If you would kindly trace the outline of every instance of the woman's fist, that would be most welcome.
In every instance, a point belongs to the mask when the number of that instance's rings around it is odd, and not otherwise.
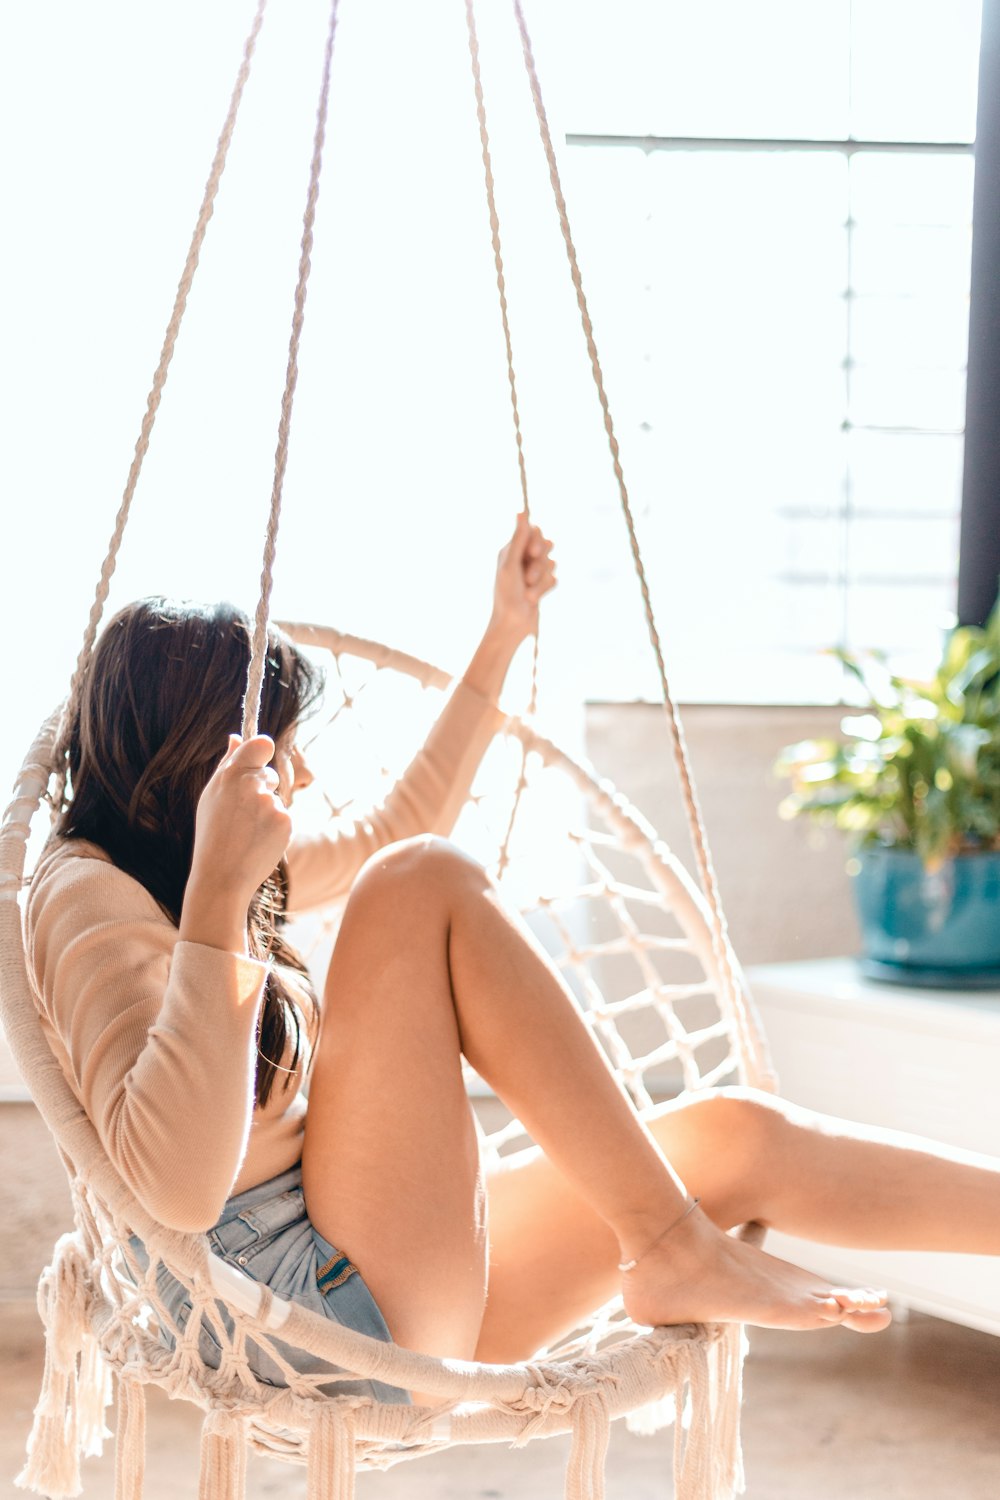
[[[275,750],[274,741],[264,734],[245,740],[231,734],[227,751],[204,789],[197,807],[192,874],[218,891],[237,898],[246,905],[275,868],[287,848],[292,826],[289,812],[277,795],[279,776],[270,764]]]
[[[502,629],[507,630],[519,640],[537,631],[539,600],[556,585],[556,570],[551,555],[553,545],[529,519],[525,512],[520,512],[512,538],[499,554],[494,592],[493,624]]]

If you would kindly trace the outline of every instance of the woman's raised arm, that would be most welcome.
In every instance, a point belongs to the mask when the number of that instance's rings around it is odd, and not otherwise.
[[[465,801],[481,757],[505,719],[496,704],[509,667],[521,642],[537,628],[539,600],[555,586],[555,567],[551,557],[552,545],[522,512],[509,542],[499,554],[490,620],[463,676],[456,684],[424,744],[384,802],[344,833],[319,833],[294,838],[288,850],[289,910],[295,912],[321,906],[344,896],[366,860],[387,844],[425,833],[449,835]]]

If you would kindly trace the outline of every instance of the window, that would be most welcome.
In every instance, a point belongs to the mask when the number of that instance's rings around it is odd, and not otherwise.
[[[927,666],[954,611],[964,408],[979,6],[869,0],[803,6],[792,0],[715,0],[697,5],[631,3],[576,8],[574,67],[565,71],[562,113],[568,128],[568,191],[592,310],[675,685],[680,697],[737,701],[835,701],[843,689],[840,670],[823,647],[884,648],[904,671]],[[602,622],[632,609],[633,582],[616,560],[593,567],[593,652],[602,694],[615,698],[653,691],[637,653],[633,672],[602,639]],[[618,505],[611,486],[596,503],[599,512]]]
[[[672,677],[683,699],[836,700],[843,684],[822,646],[882,644],[910,663],[932,650],[953,606],[979,9],[974,0],[535,0],[525,1],[554,125],[570,131],[563,161],[573,221]],[[462,6],[343,5],[273,603],[276,616],[325,619],[459,668],[484,618],[494,554],[517,507],[518,491]],[[66,689],[249,17],[247,6],[107,4],[100,23],[61,0],[55,31],[48,7],[20,7],[14,44],[1,56],[0,122],[26,149],[10,154],[5,183],[18,232],[4,242],[2,395],[8,418],[6,549],[31,564],[12,570],[8,613],[32,623],[10,695],[18,748]],[[108,607],[151,592],[255,602],[325,22],[325,6],[281,6],[268,15]],[[542,702],[658,694],[627,545],[508,6],[478,6],[533,506],[560,546],[561,585],[544,624]],[[37,608],[42,552],[47,607]]]

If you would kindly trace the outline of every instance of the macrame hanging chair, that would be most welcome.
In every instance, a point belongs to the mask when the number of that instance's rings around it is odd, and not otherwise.
[[[76,1228],[61,1238],[39,1284],[39,1307],[46,1331],[46,1370],[19,1486],[57,1498],[81,1493],[79,1456],[101,1451],[113,1382],[117,1389],[116,1500],[141,1500],[144,1459],[144,1386],[154,1384],[203,1408],[200,1500],[241,1500],[247,1448],[308,1465],[309,1500],[352,1500],[355,1468],[385,1467],[458,1443],[502,1441],[516,1446],[557,1432],[573,1434],[565,1491],[570,1500],[600,1500],[610,1421],[624,1414],[639,1432],[675,1422],[674,1478],[677,1500],[722,1500],[744,1490],[739,1431],[744,1334],[739,1324],[636,1329],[617,1301],[597,1311],[585,1327],[523,1364],[499,1367],[432,1358],[369,1338],[291,1304],[211,1254],[206,1237],[172,1231],[154,1222],[117,1174],[44,1038],[26,964],[19,903],[31,820],[46,796],[58,813],[66,795],[66,725],[78,699],[260,31],[266,0],[259,1],[215,156],[67,703],[44,725],[28,753],[0,828],[0,1007],[11,1051],[54,1138],[71,1182]],[[518,717],[506,720],[502,734],[517,751],[514,811],[525,818],[560,803],[552,784],[569,787],[568,882],[535,894],[531,915],[581,1001],[584,1014],[638,1107],[646,1106],[669,1073],[675,1092],[735,1081],[773,1090],[774,1077],[746,983],[732,953],[679,720],[671,698],[521,1],[512,2],[649,625],[701,882],[701,890],[637,811],[612,788]],[[244,734],[256,733],[273,567],[324,138],[338,1],[331,2],[266,543],[244,712]],[[319,626],[288,625],[296,640],[333,653],[337,724],[364,719],[364,706],[391,675],[415,680],[431,694],[448,685],[448,674],[403,652]],[[465,3],[522,489],[528,501],[500,239],[472,0]],[[329,1394],[339,1381],[360,1378],[429,1393],[434,1404],[418,1407]],[[510,881],[529,842],[510,815],[495,858],[501,880]],[[184,1328],[176,1327],[157,1290],[164,1271],[187,1286],[194,1309]],[[246,1362],[250,1342],[268,1353],[285,1375],[284,1387],[259,1383]],[[343,1373],[302,1375],[291,1368],[283,1351],[300,1347]],[[205,1366],[198,1348],[203,1321],[222,1349],[218,1369]],[[485,1144],[499,1152],[516,1140],[521,1127],[513,1120]],[[751,1224],[737,1232],[760,1243],[763,1231]],[[144,1243],[149,1263],[137,1261],[132,1237]]]

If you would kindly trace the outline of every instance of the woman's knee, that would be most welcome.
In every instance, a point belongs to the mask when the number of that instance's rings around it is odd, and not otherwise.
[[[784,1172],[781,1134],[784,1118],[780,1103],[762,1091],[738,1086],[695,1092],[687,1102],[684,1110],[690,1133],[691,1191],[705,1195],[710,1211],[725,1228],[752,1220],[769,1222],[775,1184]]]
[[[490,878],[482,866],[448,840],[436,835],[426,834],[389,844],[371,856],[362,868],[352,888],[349,905],[391,902],[418,897],[423,902],[448,901],[461,891],[474,887],[485,889],[490,883]]]
[[[375,993],[374,974],[380,976],[382,998],[405,998],[411,1007],[416,989],[445,994],[441,981],[447,978],[448,939],[454,916],[464,899],[463,888],[486,887],[490,879],[483,870],[448,841],[428,834],[387,845],[368,860],[354,882],[340,925],[327,976],[327,989],[336,990],[339,1006],[358,1003]],[[391,972],[391,983],[384,982]]]
[[[727,1086],[693,1094],[690,1106],[696,1110],[699,1128],[711,1135],[720,1148],[731,1153],[738,1152],[755,1162],[763,1160],[773,1152],[784,1117],[778,1100],[764,1091],[744,1086]]]

